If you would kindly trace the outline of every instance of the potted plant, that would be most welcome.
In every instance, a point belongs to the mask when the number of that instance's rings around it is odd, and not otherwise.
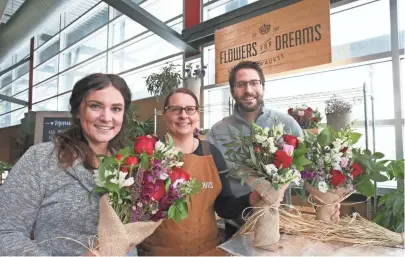
[[[378,204],[379,209],[376,216],[373,221],[378,224],[392,231],[400,233],[404,233],[404,188],[402,183],[402,186],[398,186],[397,189],[392,192],[388,193],[384,195],[379,199]],[[404,181],[404,160],[397,160],[390,163],[391,169],[387,172],[390,180]]]
[[[348,125],[350,124],[351,120],[351,118],[352,104],[348,102],[338,98],[335,94],[331,98],[325,101],[326,105],[325,113],[327,118],[327,125],[332,127],[334,130],[339,131],[343,129]]]
[[[184,87],[188,88],[189,89],[196,95],[198,100],[200,101],[201,80],[205,75],[205,70],[208,66],[202,66],[200,69],[200,65],[196,65],[194,70],[192,64],[188,64],[186,67],[185,72],[184,83]]]
[[[288,114],[294,118],[298,123],[302,129],[306,130],[310,130],[313,134],[317,134],[318,133],[318,129],[320,125],[320,122],[323,118],[321,114],[318,110],[314,110],[310,107],[308,107],[304,105],[293,108],[289,108],[288,110]]]
[[[133,139],[144,135],[150,135],[154,134],[154,122],[151,117],[145,121],[140,121],[140,117],[137,113],[140,107],[138,105],[132,104],[131,103],[127,116],[126,133],[128,141],[132,144]]]
[[[161,73],[154,73],[146,77],[146,84],[147,90],[151,95],[158,96],[165,96],[169,94],[173,89],[177,88],[181,83],[182,78],[180,74],[176,68],[181,65],[176,65],[172,63],[167,63],[162,69]]]

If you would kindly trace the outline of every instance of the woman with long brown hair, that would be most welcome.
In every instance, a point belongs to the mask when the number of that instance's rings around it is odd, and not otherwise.
[[[97,154],[110,155],[123,146],[121,141],[125,116],[131,101],[131,92],[125,81],[120,76],[109,74],[92,74],[80,80],[74,85],[70,99],[70,112],[72,116],[72,125],[68,130],[55,136],[53,142],[37,144],[31,147],[21,158],[11,170],[8,178],[0,188],[0,255],[64,255],[75,256],[89,253],[84,246],[88,246],[89,238],[97,234],[97,229],[99,213],[99,199],[95,196],[89,201],[89,192],[94,188],[93,172],[98,166]],[[34,240],[30,237],[32,233]]]

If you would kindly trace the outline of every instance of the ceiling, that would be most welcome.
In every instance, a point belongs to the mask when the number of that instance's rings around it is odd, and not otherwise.
[[[0,0],[0,24],[4,25],[11,17],[20,7],[25,1],[26,0]]]

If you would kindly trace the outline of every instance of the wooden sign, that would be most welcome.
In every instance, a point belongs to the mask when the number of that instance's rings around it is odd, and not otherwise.
[[[215,68],[216,84],[227,83],[229,76],[229,72],[235,65],[244,60],[256,61],[260,63],[265,75],[273,74],[327,63],[331,62],[330,16],[330,0],[305,0],[257,17],[235,24],[219,30],[215,32],[215,47],[216,53]]]

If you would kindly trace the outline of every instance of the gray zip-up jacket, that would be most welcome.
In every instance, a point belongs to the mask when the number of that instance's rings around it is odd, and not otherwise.
[[[98,207],[99,197],[93,196],[90,203],[88,194],[94,186],[92,173],[86,169],[77,161],[72,168],[64,169],[59,168],[53,143],[42,143],[32,147],[23,155],[10,172],[5,182],[0,188],[0,256],[9,255],[65,255],[74,256],[81,255],[88,250],[73,240],[78,241],[88,247],[91,236],[97,235],[97,228],[99,212]],[[29,238],[32,231],[34,240]]]

